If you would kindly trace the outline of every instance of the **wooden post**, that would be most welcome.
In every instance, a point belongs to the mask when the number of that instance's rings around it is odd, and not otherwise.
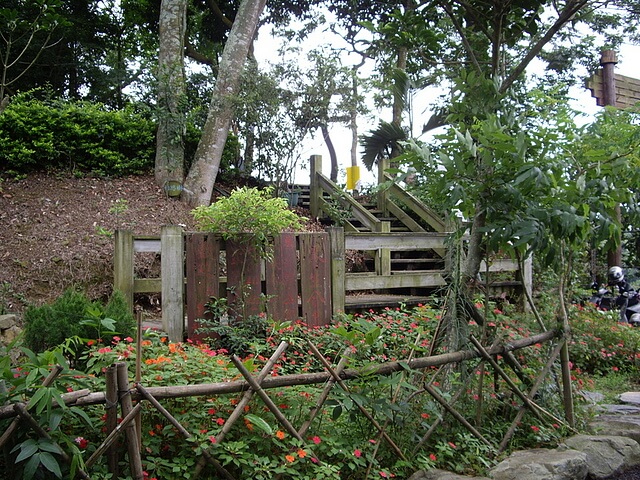
[[[320,200],[322,194],[317,177],[317,173],[322,173],[322,156],[318,155],[312,155],[310,158],[310,209],[312,218],[318,218],[320,215]]]
[[[132,477],[136,480],[144,480],[143,470],[139,447],[139,441],[137,437],[136,427],[134,421],[126,427],[126,433],[128,453],[131,473]],[[133,409],[133,404],[129,384],[127,367],[126,363],[121,362],[116,365],[118,388],[118,396],[120,399],[121,409],[123,417],[127,416]]]
[[[387,204],[388,198],[388,189],[380,189],[377,195],[377,206],[384,216],[389,216]],[[383,184],[386,180],[386,171],[389,167],[390,163],[388,159],[378,159],[378,185]]]
[[[213,297],[218,298],[220,294],[219,275],[219,265],[220,239],[212,233],[192,233],[186,236],[186,277],[187,287],[186,291],[187,313],[187,335],[190,340],[203,340],[206,335],[195,333],[200,326],[196,319],[207,318],[205,306]]]
[[[168,226],[162,226],[161,235],[161,267],[162,289],[161,295],[162,307],[162,324],[171,342],[182,342],[184,330],[184,310],[183,301],[184,279],[183,239],[182,228],[178,226]]]
[[[344,313],[346,300],[345,287],[346,270],[345,261],[345,248],[344,227],[329,227],[327,230],[329,235],[331,267],[331,285],[332,311],[333,315]]]
[[[375,270],[377,274],[383,276],[387,276],[391,275],[391,261],[390,250],[387,248],[381,248],[376,251],[375,266]],[[391,229],[391,225],[389,221],[383,221],[378,224],[378,233],[390,233]]]
[[[105,405],[106,415],[106,427],[107,435],[111,434],[118,427],[118,417],[117,413],[118,399],[117,370],[117,365],[113,364],[107,369],[105,378],[106,380]],[[117,443],[113,443],[107,450],[106,455],[107,455],[108,471],[113,474],[114,478],[119,478],[118,448]]]
[[[114,290],[122,293],[129,306],[131,312],[133,312],[134,300],[134,261],[133,236],[131,231],[125,230],[116,230],[115,234],[114,257]]]
[[[330,323],[332,310],[331,301],[331,290],[330,283],[331,277],[329,257],[329,240],[327,233],[300,233],[300,242],[301,289],[302,307],[302,314],[308,326],[322,326]]]
[[[605,106],[617,107],[616,92],[615,67],[617,63],[617,57],[615,51],[611,50],[604,50],[601,54],[600,64],[602,67],[603,93],[603,102]],[[618,247],[607,252],[608,267],[617,266],[621,266],[622,260],[622,248],[620,235],[618,235],[617,241]],[[616,205],[615,210],[616,220],[621,226],[622,220],[620,205]]]

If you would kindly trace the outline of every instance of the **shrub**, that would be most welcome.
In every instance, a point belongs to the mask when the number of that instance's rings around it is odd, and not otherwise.
[[[238,240],[246,238],[254,242],[262,257],[269,257],[269,241],[275,236],[288,229],[299,229],[301,225],[301,218],[294,212],[287,209],[287,201],[282,198],[274,198],[272,189],[260,190],[256,188],[242,187],[234,190],[229,197],[223,198],[208,206],[200,206],[193,210],[192,214],[200,230],[221,234],[225,240],[230,239]]]
[[[0,153],[0,162],[7,171],[24,172],[45,168],[66,168],[103,175],[119,176],[127,174],[137,174],[150,171],[154,166],[155,125],[149,113],[137,110],[132,104],[121,110],[109,110],[104,105],[85,102],[58,100],[43,101],[33,98],[31,94],[23,94],[15,97],[0,117],[0,144],[4,145]]]
[[[68,289],[53,304],[27,308],[24,313],[25,331],[25,342],[29,348],[36,352],[42,352],[62,344],[68,339],[77,337],[88,340],[96,340],[101,339],[105,341],[117,333],[124,336],[132,335],[134,331],[134,320],[121,293],[115,291],[106,306],[96,302],[92,302],[82,293],[74,289]]]

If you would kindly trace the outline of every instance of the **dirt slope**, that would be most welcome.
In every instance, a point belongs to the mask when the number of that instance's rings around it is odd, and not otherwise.
[[[193,228],[190,208],[181,202],[170,199],[155,185],[152,175],[109,179],[35,173],[22,180],[5,180],[0,183],[0,311],[21,311],[27,303],[39,304],[53,300],[67,288],[74,285],[88,286],[88,295],[93,298],[105,298],[111,293],[112,279],[113,231],[118,228],[129,229],[138,234],[159,234],[163,224],[181,224],[188,228]]]

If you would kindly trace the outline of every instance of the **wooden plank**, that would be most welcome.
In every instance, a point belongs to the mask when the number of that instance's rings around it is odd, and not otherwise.
[[[402,233],[351,233],[345,234],[345,248],[348,250],[377,250],[381,248],[386,248],[397,251],[406,250],[442,249],[449,234],[444,233],[418,232],[404,232]]]
[[[161,251],[161,241],[159,237],[151,238],[144,238],[136,237],[134,240],[134,252],[148,252],[157,253]]]
[[[444,272],[422,272],[408,271],[401,274],[394,274],[386,276],[380,276],[373,274],[364,274],[360,273],[354,274],[347,274],[345,280],[345,287],[347,291],[405,288],[434,287],[446,285],[446,283],[443,276]]]
[[[219,268],[220,238],[210,233],[191,233],[186,238],[186,292],[187,314],[187,334],[189,339],[203,342],[207,335],[197,331],[201,326],[197,319],[211,319],[211,314],[207,314],[205,305],[213,299],[220,297],[219,278]]]
[[[240,318],[246,318],[253,315],[258,315],[261,311],[261,261],[257,249],[249,239],[241,240],[227,240],[226,245],[227,271],[227,296],[231,315]]]
[[[133,289],[134,293],[160,293],[162,290],[162,278],[135,278],[134,281],[134,285]]]
[[[340,227],[329,227],[327,230],[329,235],[330,245],[331,271],[331,282],[332,314],[335,315],[345,312],[345,276],[346,272],[345,259],[345,254],[344,229]]]
[[[131,312],[133,312],[134,274],[133,241],[133,236],[131,231],[125,230],[116,230],[115,234],[114,257],[114,290],[122,292]]]
[[[299,235],[300,243],[301,285],[302,315],[308,326],[320,326],[329,324],[331,320],[332,309],[330,280],[331,276],[329,240],[327,232],[320,233],[303,233]]]
[[[184,288],[184,249],[183,234],[181,226],[162,226],[161,237],[161,269],[162,287],[161,291],[162,313],[162,324],[171,342],[183,342],[184,324],[183,294]]]
[[[265,279],[266,283],[266,292],[268,297],[267,306],[267,311],[274,320],[281,321],[296,321],[299,317],[298,286],[298,277],[296,239],[296,234],[292,232],[283,233],[274,239],[273,252],[273,259],[266,263]]]
[[[519,268],[517,260],[507,259],[495,259],[491,261],[489,268],[489,272],[513,272],[518,271]],[[486,271],[486,262],[482,261],[480,265],[480,270],[479,270],[481,274]]]

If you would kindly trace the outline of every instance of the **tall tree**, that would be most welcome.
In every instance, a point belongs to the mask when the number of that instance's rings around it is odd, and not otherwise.
[[[60,39],[53,36],[65,22],[64,18],[59,15],[60,3],[55,0],[43,1],[28,1],[18,0],[6,4],[0,11],[0,114],[8,100],[8,94],[18,87],[20,79],[36,66],[41,55],[48,49],[52,48]]]
[[[184,148],[186,93],[184,65],[184,51],[185,45],[187,0],[162,0],[159,23],[158,87],[157,105],[158,121],[155,167],[155,180],[161,187],[171,180],[182,184],[184,177]]]
[[[219,168],[223,151],[235,108],[234,101],[239,89],[242,71],[253,40],[260,16],[264,8],[266,0],[243,0],[237,14],[223,52],[207,118],[194,160],[184,184],[183,196],[193,206],[209,204]]]

